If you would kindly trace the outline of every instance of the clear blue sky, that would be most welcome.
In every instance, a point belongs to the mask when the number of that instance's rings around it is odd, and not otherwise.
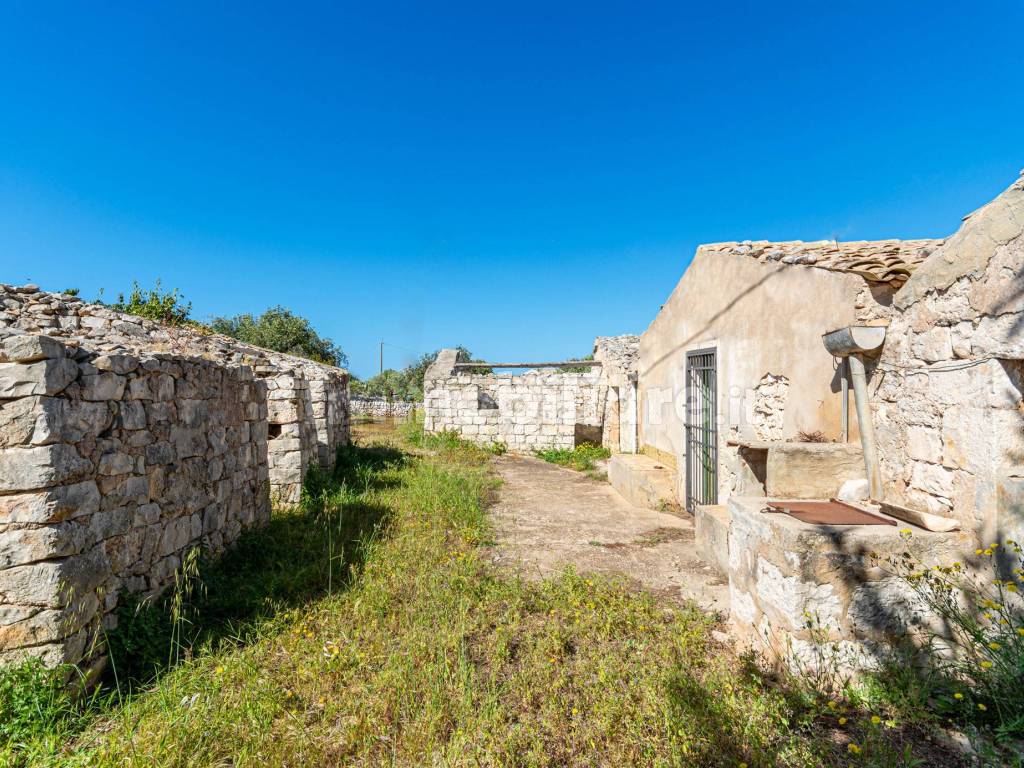
[[[385,363],[398,368],[415,353],[462,343],[484,358],[561,358],[589,353],[594,335],[644,331],[701,242],[751,238],[798,239],[942,236],[956,229],[960,217],[1004,189],[1024,165],[1024,6],[1020,2],[812,3],[276,3],[3,3],[0,31],[0,282],[35,282],[53,291],[77,285],[87,298],[160,277],[192,299],[197,317],[259,311],[279,302],[305,315],[346,350],[357,375],[375,372],[378,339],[389,341]]]

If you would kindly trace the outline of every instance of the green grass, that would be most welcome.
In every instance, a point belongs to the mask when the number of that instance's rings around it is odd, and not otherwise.
[[[535,451],[535,455],[543,460],[579,471],[586,471],[593,470],[595,466],[595,461],[608,458],[612,455],[608,449],[589,443],[583,443],[571,449],[549,449]]]
[[[555,579],[529,583],[493,567],[486,508],[496,489],[488,451],[445,436],[423,436],[415,424],[405,427],[402,444],[348,449],[335,472],[310,476],[301,509],[276,511],[270,528],[248,535],[232,553],[217,563],[201,564],[189,598],[177,601],[178,623],[153,617],[174,610],[174,601],[140,610],[158,613],[120,629],[121,637],[153,644],[131,665],[122,656],[118,681],[76,705],[39,670],[15,680],[15,669],[0,673],[0,763],[45,766],[728,766],[913,765],[905,750],[927,749],[916,732],[871,725],[866,712],[836,712],[770,679],[710,642],[711,619],[695,609],[671,608],[619,581],[566,573]],[[856,756],[846,750],[852,740],[862,749]]]

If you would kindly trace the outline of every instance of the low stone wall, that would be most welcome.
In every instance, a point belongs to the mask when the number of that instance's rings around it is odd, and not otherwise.
[[[310,463],[332,466],[338,446],[347,444],[349,437],[348,373],[335,367],[255,347],[221,335],[201,332],[187,327],[170,327],[66,295],[43,292],[34,286],[15,287],[0,285],[0,329],[42,334],[87,346],[98,352],[145,354],[164,353],[198,357],[228,366],[248,365],[268,385],[270,434],[269,457],[271,492],[276,499],[290,503],[298,501],[302,479]]]
[[[216,553],[234,541],[243,530],[266,521],[270,511],[267,454],[267,383],[255,378],[250,368],[168,353],[141,355],[98,352],[84,345],[65,344],[51,337],[25,334],[0,336],[0,642],[0,663],[31,654],[51,664],[97,658],[102,629],[115,626],[114,610],[125,592],[153,596],[171,584],[187,550],[201,543]]]
[[[905,525],[845,526],[809,525],[783,513],[762,513],[766,499],[733,497],[729,499],[727,527],[731,625],[740,643],[796,669],[814,669],[819,663],[835,663],[848,670],[871,668],[918,624],[931,619],[908,585],[882,567],[888,558],[908,551],[922,563],[947,565],[961,559],[975,544],[971,532],[932,533],[915,528],[912,536],[901,535]]]
[[[350,401],[350,408],[352,415],[372,416],[378,418],[410,418],[419,405],[414,401],[391,400],[381,397],[367,397],[351,396]]]
[[[599,373],[528,372],[520,375],[438,375],[435,367],[433,377],[429,371],[425,383],[425,430],[429,432],[453,431],[468,440],[482,444],[503,443],[513,452],[526,452],[548,448],[571,448],[582,442],[601,443],[607,387]]]

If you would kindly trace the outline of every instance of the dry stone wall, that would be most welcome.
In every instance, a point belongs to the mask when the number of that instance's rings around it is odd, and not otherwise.
[[[391,400],[381,397],[357,397],[350,397],[350,407],[352,415],[360,415],[378,418],[410,418],[418,406],[415,401]]]
[[[425,377],[425,430],[429,432],[453,431],[466,439],[480,444],[503,443],[511,451],[524,452],[548,448],[571,448],[582,442],[601,443],[607,385],[599,373],[583,373],[527,372],[520,375],[454,374],[455,350],[444,350],[453,354],[439,357]]]
[[[338,446],[349,442],[348,379],[346,371],[186,329],[171,328],[62,295],[41,292],[33,286],[0,286],[0,664],[33,654],[51,664],[85,661],[101,665],[100,630],[115,625],[115,609],[125,594],[157,595],[170,584],[186,553],[199,544],[216,554],[237,539],[241,532],[268,519],[272,497],[296,502],[305,470],[314,462],[331,465]]]
[[[0,285],[0,330],[45,334],[101,352],[144,354],[160,352],[199,357],[228,366],[248,365],[268,384],[270,434],[269,461],[272,496],[286,502],[297,502],[303,474],[312,462],[329,467],[339,446],[349,442],[348,373],[342,369],[255,347],[221,335],[200,332],[187,327],[168,327],[146,319],[117,312],[105,306],[84,302],[72,296],[43,292],[31,285],[19,288]]]
[[[887,497],[934,513],[957,518],[988,541],[995,537],[1024,538],[1024,255],[1024,177],[995,200],[967,218],[961,230],[927,259],[894,298],[894,311],[881,357],[874,369],[872,403]]]
[[[100,353],[42,335],[5,335],[0,342],[0,542],[0,663],[32,654],[52,664],[88,659],[103,629],[115,626],[114,610],[124,592],[155,595],[171,584],[187,550],[201,543],[218,553],[244,531],[269,517],[266,384],[244,366],[229,368],[210,361],[170,354],[144,356]]]

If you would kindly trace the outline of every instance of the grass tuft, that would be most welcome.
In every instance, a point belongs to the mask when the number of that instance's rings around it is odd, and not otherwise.
[[[535,451],[535,455],[543,460],[582,472],[593,470],[595,466],[595,461],[611,457],[611,452],[606,448],[589,443],[583,443],[571,449],[548,449]]]

